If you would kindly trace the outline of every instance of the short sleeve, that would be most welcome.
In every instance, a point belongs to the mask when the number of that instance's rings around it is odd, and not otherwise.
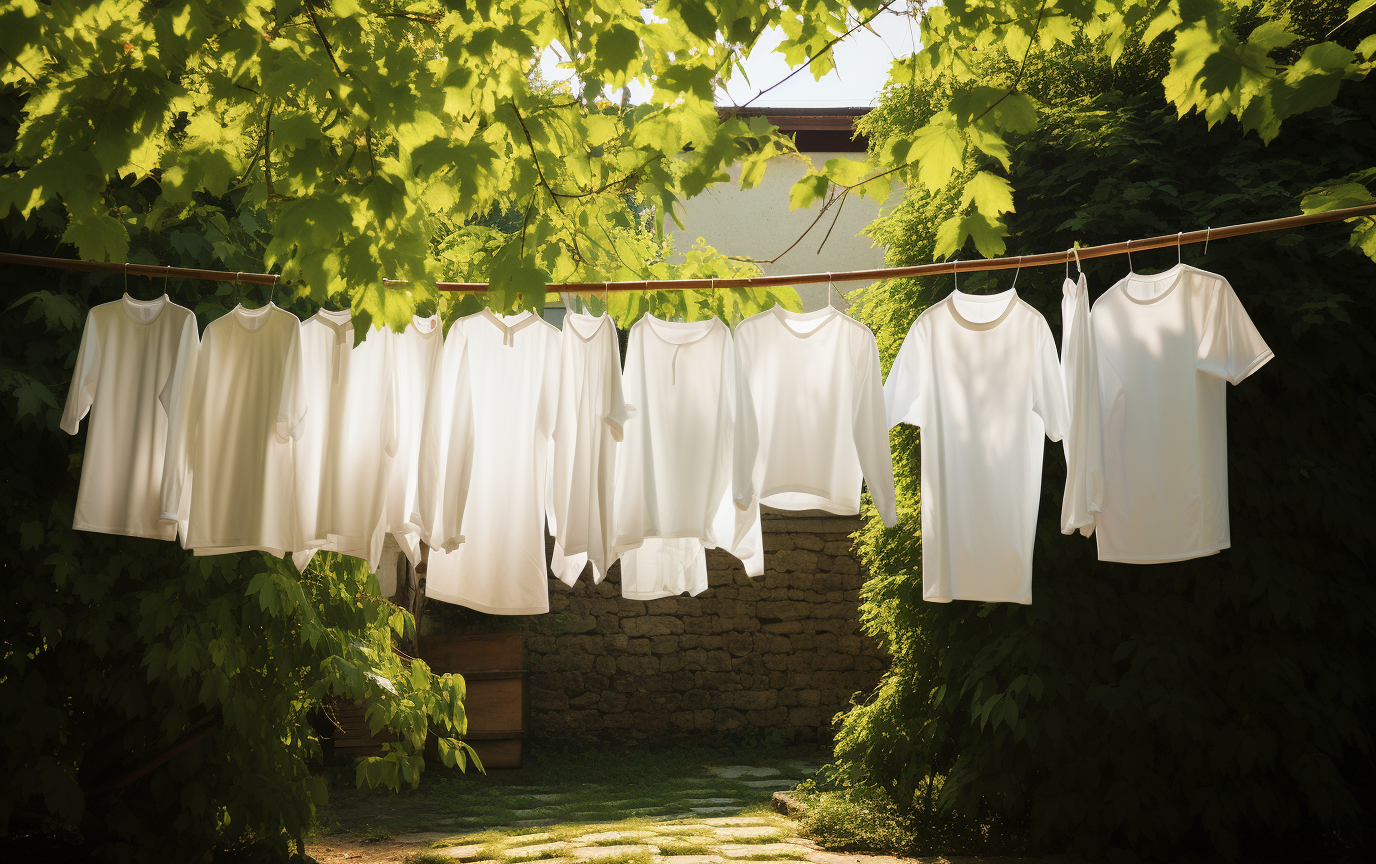
[[[930,373],[927,362],[929,339],[921,317],[910,327],[883,387],[886,419],[889,429],[903,422],[920,427],[926,422],[924,404],[929,388],[923,383]]]
[[[284,325],[290,328],[288,345],[284,366],[281,392],[276,425],[276,436],[282,441],[299,439],[304,429],[304,421],[307,410],[304,364],[299,323],[291,313],[284,312],[280,314],[292,317],[292,323]]]
[[[80,422],[86,415],[93,403],[100,370],[101,350],[94,309],[88,312],[82,335],[65,406],[59,427],[68,434],[77,435]]]
[[[616,339],[613,337],[606,340],[607,360],[607,413],[604,419],[608,426],[615,441],[620,442],[624,439],[624,426],[630,412],[624,398],[619,351]]]
[[[1220,277],[1213,277],[1217,279],[1205,288],[1202,319],[1198,326],[1199,342],[1197,360],[1197,369],[1236,385],[1256,371],[1274,356],[1253,323],[1228,282]]]
[[[1035,355],[1031,360],[1033,366],[1031,378],[1033,411],[1043,420],[1046,436],[1053,441],[1059,441],[1066,436],[1070,426],[1069,414],[1064,385],[1062,381],[1060,366],[1050,328],[1038,315],[1041,324],[1039,340]]]

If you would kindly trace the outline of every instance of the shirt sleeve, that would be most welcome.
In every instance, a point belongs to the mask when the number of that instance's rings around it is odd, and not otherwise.
[[[759,449],[759,434],[757,420],[748,378],[748,366],[738,358],[734,341],[728,334],[725,361],[729,367],[727,378],[732,389],[733,415],[733,462],[732,489],[735,506],[741,511],[747,511],[755,501],[757,492],[754,476]]]
[[[174,365],[159,395],[159,400],[166,418],[166,439],[161,493],[162,501],[160,517],[162,521],[177,521],[184,537],[188,514],[186,501],[183,494],[190,471],[190,434],[192,401],[196,382],[200,342],[195,315],[187,313],[180,336]]]
[[[71,435],[77,434],[80,422],[87,414],[93,402],[99,375],[101,356],[101,347],[92,309],[87,316],[82,335],[65,406],[60,424],[61,429]]]
[[[1092,326],[1086,279],[1082,273],[1075,283],[1067,279],[1063,284],[1062,315],[1062,355],[1060,369],[1068,405],[1070,424],[1062,441],[1067,467],[1067,475],[1061,517],[1061,533],[1068,534],[1087,528],[1086,536],[1092,533],[1096,513],[1102,512],[1103,487],[1102,431],[1099,407],[1099,387],[1097,354]]]
[[[1209,286],[1204,298],[1204,307],[1197,360],[1197,369],[1236,385],[1256,371],[1274,356],[1256,328],[1228,282],[1217,276],[1217,282]]]
[[[615,441],[620,442],[624,439],[624,426],[631,413],[631,408],[625,403],[619,352],[615,338],[606,339],[608,352],[607,365],[607,378],[608,410],[605,420]]]
[[[300,323],[292,316],[295,325],[291,330],[289,343],[284,365],[282,384],[275,432],[280,442],[299,439],[304,429],[304,421],[308,409]],[[282,312],[286,316],[292,313]]]
[[[1061,441],[1067,433],[1070,423],[1065,392],[1054,342],[1049,326],[1041,318],[1041,336],[1036,354],[1032,359],[1034,365],[1031,376],[1033,392],[1033,411],[1043,420],[1046,437],[1053,441]]]
[[[863,372],[858,389],[858,397],[853,420],[853,436],[863,474],[872,499],[885,525],[891,527],[897,524],[895,485],[886,417],[879,356],[876,343],[872,337],[866,340]]]
[[[452,353],[446,351],[454,365],[453,377],[449,385],[450,410],[449,415],[449,432],[444,463],[443,496],[441,510],[443,518],[443,529],[433,540],[447,552],[452,552],[463,542],[462,525],[472,476],[474,424],[473,399],[466,337],[462,338]]]
[[[922,385],[929,370],[924,368],[927,352],[927,336],[920,316],[909,329],[883,387],[886,421],[889,429],[903,422],[920,427],[925,423],[924,408],[927,388]]]

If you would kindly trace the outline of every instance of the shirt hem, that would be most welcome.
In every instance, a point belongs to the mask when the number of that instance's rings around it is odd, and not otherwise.
[[[987,603],[1011,603],[1021,605],[1032,605],[1032,599],[1018,599],[1003,597],[994,598],[975,596],[924,596],[924,602],[949,603],[955,601],[967,601]]]
[[[149,539],[172,541],[176,540],[176,523],[171,523],[172,530],[170,534],[166,532],[150,533],[123,528],[99,526],[90,523],[73,521],[73,529],[94,533],[100,533]]]
[[[426,597],[449,603],[466,607],[488,614],[501,615],[529,615],[544,614],[549,612],[548,602],[542,606],[504,607],[493,606],[476,602],[457,594],[433,591],[427,586]]]
[[[772,487],[759,495],[759,503],[784,510],[792,509],[768,502],[769,498],[775,495],[794,493],[799,493],[817,496],[825,504],[831,506],[821,506],[816,508],[832,514],[846,516],[860,514],[860,503],[858,499],[854,501],[836,499],[828,491],[805,486],[788,486]]]
[[[1230,548],[1230,544],[1190,552],[1174,553],[1156,556],[1127,556],[1111,555],[1107,557],[1101,552],[1097,559],[1106,562],[1147,564],[1154,563],[1170,563],[1184,561],[1213,555]]]

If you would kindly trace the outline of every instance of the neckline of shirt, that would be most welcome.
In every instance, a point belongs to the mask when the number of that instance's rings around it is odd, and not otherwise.
[[[787,332],[799,339],[806,339],[826,329],[832,320],[842,317],[840,311],[831,306],[811,312],[791,312],[780,305],[776,304],[771,310]],[[807,322],[819,320],[819,324],[811,329],[804,332],[800,332],[794,328],[790,322]]]
[[[1013,287],[1004,291],[990,295],[973,295],[954,290],[946,297],[946,304],[954,320],[965,329],[976,331],[987,331],[996,327],[1006,319],[1020,299]],[[964,317],[959,311],[957,301],[966,301],[974,303],[988,303],[1005,302],[1004,310],[995,318],[986,322],[973,322]]]
[[[426,337],[442,331],[441,320],[440,316],[438,314],[426,317],[414,315],[410,327],[414,328],[419,335]]]
[[[653,315],[646,313],[641,319],[645,325],[658,339],[666,344],[677,346],[693,344],[704,339],[715,329],[715,325],[719,323],[719,318],[711,318],[700,321],[688,322],[675,322],[659,319]],[[677,341],[662,331],[660,327],[666,327],[671,330],[677,330],[684,335],[689,335],[698,330],[702,331],[698,336],[681,341]]]
[[[264,329],[273,311],[281,311],[270,301],[266,306],[255,309],[248,309],[241,304],[237,305],[230,313],[237,325],[247,333],[257,333]],[[245,323],[245,319],[257,322],[262,321],[251,327]]]
[[[1144,306],[1151,305],[1162,301],[1171,294],[1179,284],[1184,273],[1191,268],[1181,262],[1158,274],[1142,275],[1130,272],[1119,280],[1115,285],[1127,299],[1135,304]],[[1135,297],[1129,289],[1130,283],[1155,283],[1168,280],[1172,280],[1170,285],[1164,290],[1153,297],[1145,299]]]
[[[335,311],[321,308],[312,316],[336,330],[345,330],[353,328],[352,314],[350,310]]]
[[[504,336],[508,336],[541,319],[529,310],[525,310],[512,316],[498,316],[489,309],[484,308],[480,314],[500,329]]]
[[[148,326],[155,322],[160,316],[170,301],[168,295],[164,294],[158,298],[146,301],[138,300],[125,293],[121,301],[121,306],[124,313],[131,322],[141,326]],[[147,321],[139,320],[131,311],[131,306],[135,309],[150,309],[157,306],[157,310]]]
[[[603,327],[611,320],[609,315],[605,314],[598,316],[594,316],[583,313],[570,312],[565,315],[564,324],[577,338],[584,342],[592,340]],[[575,321],[585,319],[595,323],[590,332],[585,337],[579,329]]]

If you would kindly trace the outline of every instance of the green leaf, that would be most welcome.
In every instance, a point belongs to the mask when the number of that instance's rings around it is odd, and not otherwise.
[[[1359,206],[1376,201],[1371,192],[1364,186],[1358,183],[1344,183],[1334,186],[1317,188],[1306,193],[1301,202],[1301,211],[1306,214],[1313,214]]]
[[[125,261],[128,256],[129,237],[126,227],[117,219],[105,213],[78,210],[71,214],[71,219],[61,241],[75,245],[81,258],[94,261]]]
[[[42,523],[35,521],[20,523],[20,548],[28,550],[37,549],[42,543],[44,535]]]
[[[936,192],[945,187],[953,173],[963,166],[966,150],[965,139],[955,125],[955,118],[949,114],[942,114],[935,117],[913,135],[909,158],[918,160],[918,179],[929,191]]]
[[[954,254],[964,247],[968,239],[973,239],[979,253],[985,257],[997,257],[1007,250],[1003,238],[1007,236],[1007,228],[1000,222],[992,221],[982,213],[978,212],[961,216],[953,216],[943,221],[937,230],[935,253],[940,257]]]
[[[830,182],[827,176],[821,173],[809,173],[800,178],[791,188],[789,197],[790,211],[807,208],[811,206],[817,200],[824,199],[830,186]]]
[[[986,171],[979,171],[967,183],[961,195],[960,206],[962,210],[973,203],[979,213],[993,219],[1006,212],[1014,211],[1013,192],[1011,184],[1004,178]]]
[[[613,73],[624,73],[633,72],[638,65],[640,58],[640,40],[636,33],[617,23],[598,35],[596,41],[596,50],[599,67],[605,71]]]

